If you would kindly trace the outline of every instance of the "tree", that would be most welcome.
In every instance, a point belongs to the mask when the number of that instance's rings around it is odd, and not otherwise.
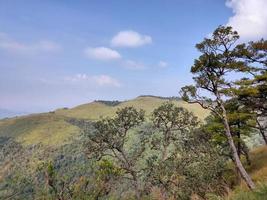
[[[161,192],[161,198],[164,199],[172,198],[186,199],[190,199],[194,193],[203,197],[210,188],[207,186],[213,183],[219,187],[219,182],[223,169],[223,161],[212,144],[208,142],[207,137],[203,137],[203,133],[196,130],[200,127],[196,117],[185,109],[180,107],[176,107],[173,103],[168,102],[160,106],[153,111],[151,120],[154,130],[151,134],[150,139],[151,146],[150,157],[147,159],[146,180],[151,183],[151,186],[159,188]]]
[[[138,168],[138,163],[142,155],[145,150],[145,140],[141,140],[129,148],[127,143],[131,135],[130,131],[135,127],[143,123],[144,121],[144,110],[137,111],[134,107],[126,107],[121,109],[116,112],[116,116],[113,118],[106,118],[96,122],[94,124],[95,131],[93,133],[90,129],[88,132],[85,130],[88,135],[89,139],[87,146],[87,153],[90,158],[95,158],[98,160],[105,159],[109,159],[113,162],[114,167],[122,172],[122,178],[129,180],[133,183],[137,199],[141,199],[140,182],[139,178],[140,176],[140,172]]]
[[[233,48],[233,46],[239,38],[238,33],[230,27],[219,26],[213,33],[211,39],[205,38],[204,41],[196,45],[196,47],[202,54],[199,58],[195,60],[194,64],[191,69],[191,73],[195,75],[194,77],[195,85],[187,86],[182,88],[181,92],[183,99],[190,103],[199,103],[203,108],[211,110],[212,112],[222,120],[224,127],[224,133],[227,139],[234,161],[234,163],[240,174],[250,189],[254,189],[255,185],[242,164],[238,155],[238,152],[233,139],[225,106],[225,102],[231,93],[233,85],[231,80],[228,79],[232,72],[245,70],[246,67],[243,62],[236,59],[236,54]],[[205,95],[202,93],[204,92],[209,93]]]
[[[233,98],[225,102],[225,107],[227,111],[227,115],[229,122],[230,129],[236,146],[239,158],[243,155],[245,157],[248,165],[252,164],[251,163],[249,153],[249,149],[245,143],[244,138],[249,137],[253,131],[256,123],[254,113],[251,113],[250,110],[243,106],[243,104],[237,99]],[[211,115],[206,121],[207,122],[203,127],[205,132],[211,135],[212,140],[214,144],[218,146],[221,150],[221,154],[229,158],[234,161],[226,138],[224,132],[224,126],[222,121],[219,117],[215,115]],[[241,177],[237,169],[237,182],[240,182]]]
[[[245,156],[248,164],[250,164],[249,154],[248,153],[248,148],[243,140],[244,137],[248,137],[253,130],[256,123],[255,120],[254,113],[251,113],[250,110],[243,106],[238,100],[233,98],[225,102],[225,107],[227,111],[227,115],[231,132],[236,146],[239,158],[243,155]],[[217,115],[213,115],[206,120],[207,122],[204,127],[205,131],[209,132],[212,136],[214,142],[220,146],[224,147],[225,152],[228,152],[229,146],[224,144],[227,143],[227,139],[224,133],[224,126],[222,121]],[[228,156],[233,160],[231,152]]]
[[[167,160],[169,152],[168,151],[171,145],[175,144],[177,142],[182,138],[185,133],[194,129],[199,123],[196,116],[181,107],[177,107],[172,103],[165,103],[154,110],[152,114],[152,122],[154,126],[159,132],[159,138],[154,137],[152,142],[153,148],[159,150],[161,155],[161,161]]]
[[[241,44],[236,47],[236,53],[238,58],[243,59],[248,67],[247,68],[246,72],[251,73],[252,77],[243,79],[237,82],[240,87],[235,92],[238,96],[239,100],[248,108],[255,113],[256,117],[257,126],[255,126],[259,131],[266,145],[267,145],[267,138],[266,134],[267,128],[267,124],[265,123],[267,116],[267,40],[262,39],[255,42],[250,42],[247,44]]]
[[[119,179],[123,173],[123,171],[115,166],[114,165],[112,162],[105,159],[102,159],[101,161],[97,163],[96,169],[96,173],[95,180],[93,185],[93,189],[91,189],[91,197],[92,195],[93,199],[97,199],[105,197],[110,193],[114,186],[112,185]]]
[[[55,168],[52,162],[51,161],[49,162],[44,164],[45,169],[44,172],[44,177],[46,184],[46,186],[48,190],[48,194],[51,194],[54,199],[58,200],[71,199],[73,195],[72,186],[71,184],[66,182],[62,179],[60,179],[58,178],[56,173]]]

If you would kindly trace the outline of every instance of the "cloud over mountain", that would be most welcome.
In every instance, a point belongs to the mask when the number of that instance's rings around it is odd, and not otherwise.
[[[105,74],[97,75],[90,76],[84,73],[82,74],[78,74],[71,76],[65,77],[64,80],[72,83],[81,84],[89,84],[104,87],[120,87],[121,85],[121,83],[116,79],[110,76]]]

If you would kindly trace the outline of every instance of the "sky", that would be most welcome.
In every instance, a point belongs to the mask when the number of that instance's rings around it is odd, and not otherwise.
[[[75,0],[0,0],[0,108],[16,111],[31,112],[40,112],[53,110],[62,107],[71,107],[96,100],[126,100],[142,95],[177,96],[180,88],[185,85],[192,83],[190,69],[194,61],[199,55],[194,45],[201,41],[220,25],[230,25],[239,32],[242,41],[256,40],[267,36],[267,0],[137,0],[133,1],[117,0]]]

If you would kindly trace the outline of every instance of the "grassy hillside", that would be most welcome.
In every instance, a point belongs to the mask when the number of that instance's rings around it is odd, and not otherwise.
[[[0,121],[0,137],[14,137],[17,141],[22,143],[26,145],[29,144],[36,144],[41,143],[43,144],[56,146],[68,142],[68,139],[78,134],[79,132],[78,128],[66,122],[64,117],[56,115],[52,113],[46,113],[42,114],[38,114],[20,117],[3,120]]]
[[[267,146],[262,146],[252,150],[250,153],[251,161],[251,166],[246,166],[247,169],[253,180],[257,185],[257,189],[253,192],[249,191],[244,182],[243,182],[238,186],[236,188],[233,192],[231,192],[229,196],[224,199],[227,200],[263,200],[267,199],[267,150]]]
[[[135,99],[119,103],[118,105],[112,106],[99,102],[94,102],[78,106],[71,109],[61,109],[48,113],[36,114],[8,119],[0,120],[0,137],[14,137],[18,141],[26,145],[36,144],[41,143],[47,145],[57,146],[68,142],[71,137],[77,135],[79,132],[78,128],[66,122],[66,119],[70,118],[74,118],[92,120],[96,120],[108,116],[113,116],[118,108],[121,108],[127,106],[133,106],[138,109],[145,109],[148,118],[152,110],[168,100],[157,97],[147,96],[149,97],[139,97]],[[172,100],[172,102],[179,106],[183,107],[191,111],[202,120],[207,116],[209,112],[205,111],[198,105],[187,104],[187,103],[182,101]]]
[[[103,103],[99,102],[95,102],[78,106],[74,108],[70,109],[62,109],[58,110],[55,112],[57,115],[61,115],[69,117],[79,118],[91,120],[96,120],[100,118],[100,117],[113,116],[118,108],[121,108],[127,106],[133,106],[138,109],[142,109],[146,111],[146,115],[149,116],[149,115],[153,110],[154,109],[159,106],[163,103],[170,100],[154,97],[149,96],[147,97],[139,97],[132,100],[126,101],[123,102],[115,106],[109,106]],[[183,101],[172,100],[173,103],[178,106],[183,107],[191,111],[202,120],[206,117],[207,117],[209,112],[206,112],[208,111],[202,109],[199,105],[193,104],[189,104]]]
[[[259,147],[253,150],[250,154],[252,161],[251,166],[249,166],[247,167],[248,171],[251,175],[253,180],[256,182],[260,182],[264,181],[267,182],[267,146],[261,146],[263,147]]]

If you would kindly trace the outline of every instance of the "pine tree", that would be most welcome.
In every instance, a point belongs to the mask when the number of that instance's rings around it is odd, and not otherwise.
[[[219,26],[213,33],[212,38],[205,38],[204,41],[196,45],[196,48],[202,53],[199,58],[195,60],[194,64],[191,68],[191,72],[194,76],[195,85],[192,85],[183,87],[181,91],[183,99],[190,103],[199,103],[203,108],[211,110],[212,112],[222,120],[224,127],[224,133],[227,139],[235,165],[247,185],[250,189],[254,189],[255,185],[248,173],[246,171],[238,155],[238,152],[231,131],[229,121],[225,104],[227,99],[231,96],[232,88],[234,85],[230,78],[232,73],[236,71],[242,71],[246,67],[242,61],[236,59],[236,54],[234,46],[239,37],[238,33],[230,27]]]
[[[240,101],[255,114],[256,118],[257,125],[255,126],[259,131],[267,146],[267,134],[266,136],[267,128],[267,124],[265,123],[267,116],[267,40],[262,40],[255,42],[251,42],[247,45],[245,44],[241,44],[236,47],[236,54],[239,59],[243,59],[247,67],[244,71],[251,75],[250,77],[247,77],[237,82],[240,87],[236,90],[234,90]]]

